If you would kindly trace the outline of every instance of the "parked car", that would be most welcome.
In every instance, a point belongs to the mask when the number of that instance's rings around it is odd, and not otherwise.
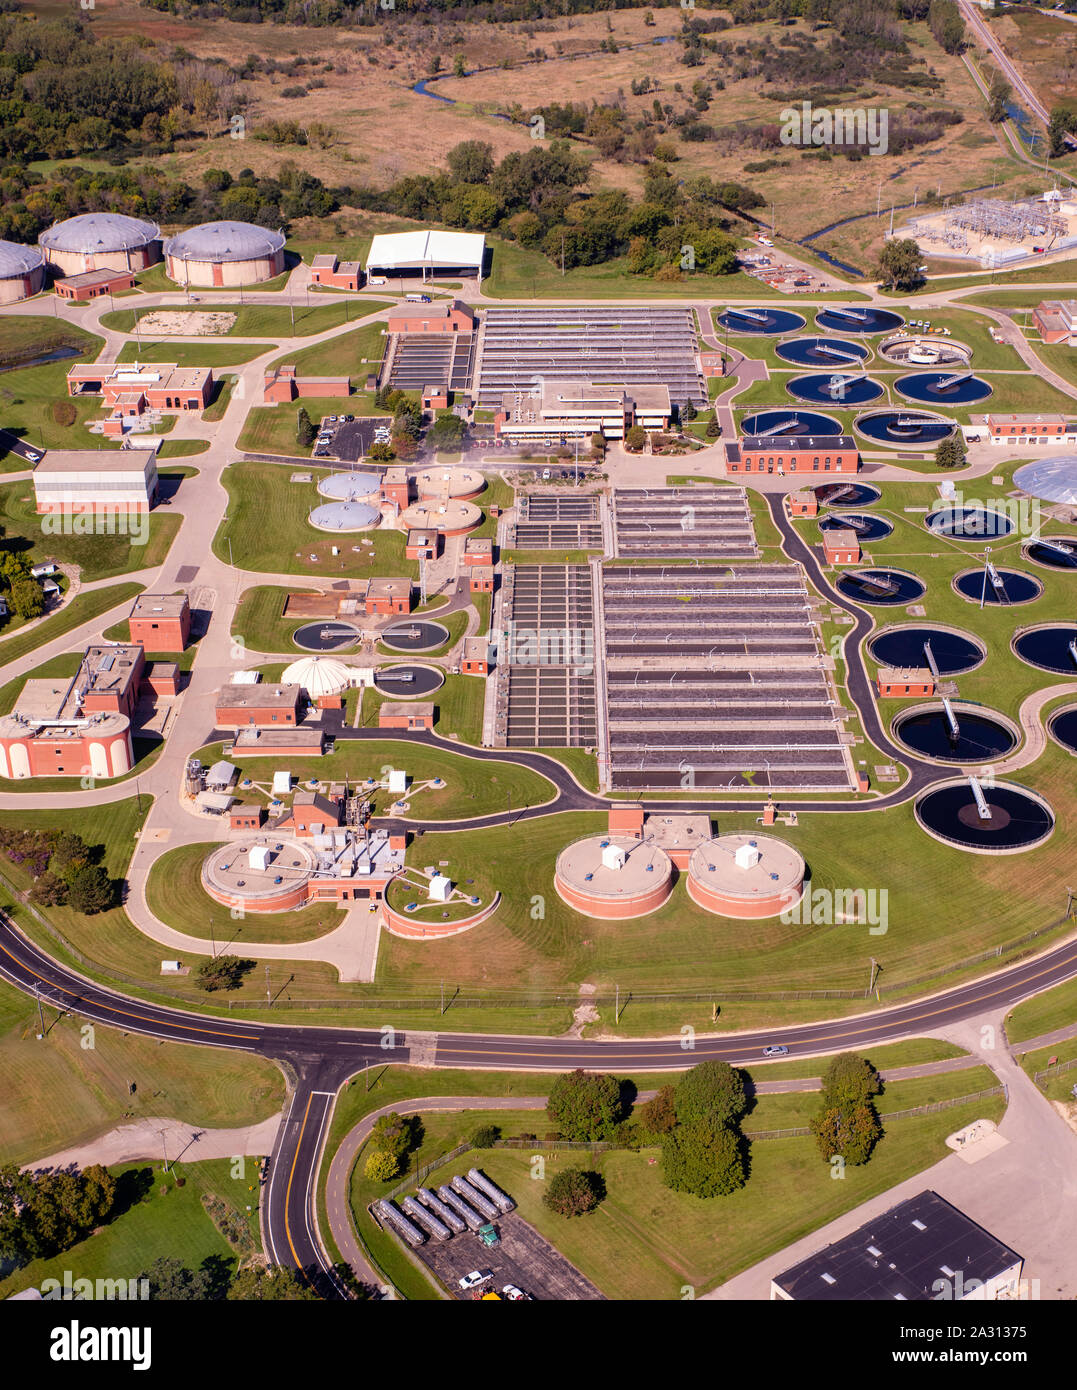
[[[511,1284],[508,1284],[503,1287],[502,1292],[507,1299],[511,1301],[527,1301],[527,1295],[517,1287]]]
[[[543,481],[548,481],[551,477],[551,471],[548,467],[542,470],[542,476]]]
[[[459,1287],[464,1290],[468,1290],[477,1287],[486,1282],[493,1277],[492,1271],[486,1271],[474,1270],[458,1280]]]
[[[346,423],[353,423],[356,417],[352,414],[349,414],[343,417]]]
[[[26,451],[24,456],[30,461],[35,463],[41,459],[42,455],[36,451],[26,450]]]
[[[768,1045],[762,1051],[763,1057],[771,1057],[784,1056],[788,1054],[789,1048],[783,1045]]]

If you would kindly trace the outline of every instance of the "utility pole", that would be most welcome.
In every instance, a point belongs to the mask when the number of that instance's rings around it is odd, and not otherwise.
[[[561,240],[561,271],[563,278],[565,275],[565,240],[564,233],[562,233]]]
[[[440,1012],[443,1017],[445,1011],[444,980],[441,980],[440,985],[441,999]]]
[[[619,982],[615,986],[615,1024],[619,1023]]]
[[[43,1016],[42,1003],[40,995],[40,986],[35,983],[34,990],[34,994],[38,1010],[40,1031],[38,1037],[39,1041],[45,1037],[45,1028]]]
[[[210,919],[211,943],[212,959],[216,960],[215,932],[212,917]]]
[[[875,980],[878,964],[875,958],[871,956],[870,961],[869,984],[867,993],[869,997]]]

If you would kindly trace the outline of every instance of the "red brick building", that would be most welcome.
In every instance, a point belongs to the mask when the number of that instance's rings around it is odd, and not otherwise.
[[[1020,444],[1037,442],[1060,442],[1068,436],[1072,438],[1077,432],[1077,421],[1067,421],[1062,415],[1045,415],[1028,413],[1014,414],[989,414],[984,417],[992,442],[1014,441]]]
[[[379,491],[382,500],[396,505],[398,509],[402,511],[409,505],[410,493],[408,476],[406,468],[402,466],[395,466],[386,469],[383,475]]]
[[[409,613],[411,609],[411,580],[406,578],[372,578],[369,582],[365,599],[365,611],[367,615]]]
[[[877,687],[880,697],[926,697],[934,695],[936,691],[936,683],[929,669],[925,668],[880,668],[876,678]]]
[[[55,281],[54,288],[57,297],[81,303],[106,295],[117,293],[133,288],[136,282],[136,275],[134,271],[101,269],[88,271]]]
[[[218,728],[224,729],[248,726],[265,727],[296,725],[299,721],[300,687],[261,682],[252,684],[229,684],[220,688],[215,695],[215,721]]]
[[[726,466],[729,473],[766,473],[770,474],[815,473],[857,473],[860,467],[860,452],[850,436],[744,436],[740,441],[726,445]]]
[[[465,637],[461,661],[461,674],[486,675],[489,670],[489,646],[487,637]]]
[[[611,807],[608,816],[608,831],[610,835],[630,836],[637,839],[642,839],[645,814],[643,808],[638,806],[627,805]]]
[[[412,701],[403,702],[383,702],[379,709],[379,728],[416,730],[421,729],[433,729],[435,716],[435,707],[432,702]]]
[[[414,529],[407,532],[405,551],[406,558],[414,560],[425,559],[433,560],[437,557],[439,545],[439,536],[437,531]]]
[[[466,566],[493,566],[493,539],[470,536],[465,541],[463,560]]]
[[[335,254],[316,254],[311,263],[311,283],[329,288],[357,291],[361,288],[363,281],[363,274],[360,262],[339,262]]]
[[[858,537],[851,528],[839,527],[824,531],[824,550],[826,563],[831,565],[859,563],[861,556],[861,550]]]
[[[427,385],[423,390],[421,397],[421,406],[424,411],[431,411],[448,408],[450,404],[450,393],[446,385]]]
[[[119,407],[127,414],[141,414],[144,409],[166,412],[202,412],[212,399],[215,384],[212,370],[208,368],[179,368],[175,363],[81,363],[71,368],[67,375],[68,396],[100,395],[108,409]]]
[[[155,594],[143,593],[136,598],[129,615],[129,640],[150,651],[181,652],[185,650],[190,632],[191,613],[187,594]]]
[[[1071,342],[1077,333],[1077,301],[1073,300],[1040,302],[1032,313],[1033,323],[1045,343]]]
[[[390,311],[388,318],[388,332],[393,334],[470,333],[475,329],[475,316],[473,310],[461,301],[455,299],[431,304],[413,303],[399,304]]]
[[[805,490],[790,493],[787,498],[790,517],[814,517],[818,515],[819,504],[815,493],[809,490]]]
[[[288,825],[298,837],[307,837],[323,833],[340,825],[343,818],[343,806],[340,798],[328,797],[312,791],[296,791],[293,799],[290,819],[281,823],[281,829]]]
[[[144,676],[144,686],[153,697],[174,697],[179,693],[182,677],[177,663],[157,661],[147,665]]]
[[[283,365],[264,374],[263,399],[264,404],[285,404],[297,399],[308,397],[324,398],[350,396],[352,388],[349,376],[327,377],[299,376],[295,365]]]

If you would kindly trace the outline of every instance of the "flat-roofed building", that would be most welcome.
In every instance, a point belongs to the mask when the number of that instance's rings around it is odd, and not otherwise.
[[[129,270],[96,269],[59,279],[55,282],[54,289],[58,297],[77,302],[87,302],[96,298],[121,292],[133,288],[136,283],[136,273]]]
[[[548,380],[528,391],[521,390],[502,393],[501,409],[495,414],[495,435],[507,441],[559,443],[570,439],[581,440],[599,432],[607,439],[624,438],[626,430],[636,424],[651,430],[664,429],[672,418],[668,386],[659,383],[634,385],[630,388],[601,385],[570,380]]]
[[[819,506],[815,493],[809,490],[795,491],[787,496],[790,515],[794,517],[813,517],[818,514]]]
[[[824,553],[827,564],[851,564],[860,562],[861,552],[859,539],[855,531],[847,527],[828,528],[824,533]]]
[[[139,691],[145,668],[144,648],[136,644],[108,644],[88,647],[72,684],[71,699],[74,703],[64,712],[72,714],[77,710],[88,713],[115,712],[131,717],[138,703]]]
[[[435,530],[412,528],[407,533],[405,551],[406,559],[423,559],[431,560],[437,557],[439,545],[439,533]]]
[[[407,469],[403,466],[397,465],[387,468],[382,476],[379,493],[383,501],[390,502],[401,511],[406,509],[410,501],[410,487]]]
[[[100,395],[107,407],[114,407],[123,398],[129,399],[138,394],[144,399],[144,408],[162,411],[201,412],[212,400],[214,381],[212,370],[208,368],[182,368],[173,363],[81,363],[72,367],[67,374],[68,396]]]
[[[857,473],[860,467],[860,452],[853,439],[848,436],[771,436],[745,436],[740,440],[726,445],[726,467],[729,474],[744,473]]]
[[[489,538],[470,536],[465,541],[463,559],[466,566],[493,566],[493,541]]]
[[[150,510],[156,498],[158,486],[157,455],[153,449],[87,450],[86,451],[49,450],[35,466],[33,477],[36,507],[38,514],[60,513],[71,514],[137,513]]]
[[[376,577],[369,580],[364,601],[366,615],[398,613],[410,613],[412,582],[408,578]]]
[[[166,594],[142,593],[135,599],[128,617],[130,641],[152,651],[182,652],[186,646],[190,631],[191,613],[187,594]]]
[[[772,1278],[770,1299],[792,1301],[990,1301],[1018,1295],[1024,1258],[933,1191],[926,1190],[893,1207],[799,1263]]]
[[[379,727],[397,729],[433,729],[435,714],[435,706],[432,702],[414,701],[390,702],[386,701],[379,706]]]
[[[983,417],[993,444],[1014,444],[1021,446],[1036,444],[1077,444],[1077,419],[1070,419],[1054,414],[1017,413],[993,414]]]
[[[265,372],[263,383],[263,403],[268,404],[280,404],[307,397],[327,398],[349,396],[352,390],[350,377],[346,375],[331,377],[300,375],[295,364],[285,364]]]
[[[464,638],[461,662],[461,674],[485,675],[489,673],[489,642],[487,637],[481,636],[474,636]]]
[[[267,682],[252,684],[230,684],[220,687],[215,696],[215,718],[217,727],[224,729],[231,728],[295,725],[299,722],[301,691],[299,685],[284,685]]]
[[[475,315],[470,306],[457,299],[427,304],[417,303],[399,304],[388,312],[388,332],[393,335],[414,335],[472,333],[475,327]]]
[[[934,695],[936,690],[936,682],[930,670],[926,667],[898,668],[880,667],[875,680],[880,697],[904,697],[913,696],[922,697]]]
[[[363,281],[363,274],[361,263],[357,261],[340,262],[334,253],[315,255],[311,263],[311,283],[325,287],[355,291],[361,288]]]
[[[390,277],[405,276],[431,279],[440,274],[481,279],[485,254],[485,239],[482,234],[432,229],[374,235],[367,256],[367,272],[370,277]]]
[[[1041,301],[1033,311],[1032,316],[1033,323],[1045,343],[1072,343],[1077,337],[1077,299]]]
[[[271,725],[261,727],[247,724],[237,728],[229,752],[240,759],[253,756],[296,757],[321,756],[325,750],[325,739],[322,730],[316,725]]]

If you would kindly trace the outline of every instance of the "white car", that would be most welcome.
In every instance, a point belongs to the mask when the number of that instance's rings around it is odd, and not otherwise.
[[[517,1287],[511,1284],[508,1284],[503,1287],[502,1292],[506,1299],[513,1301],[527,1301],[527,1295]]]
[[[492,1273],[488,1271],[483,1271],[475,1270],[459,1279],[458,1283],[460,1288],[464,1290],[468,1290],[477,1287],[492,1278]]]
[[[27,450],[25,454],[27,460],[35,463],[41,459],[41,454],[33,451]]]

